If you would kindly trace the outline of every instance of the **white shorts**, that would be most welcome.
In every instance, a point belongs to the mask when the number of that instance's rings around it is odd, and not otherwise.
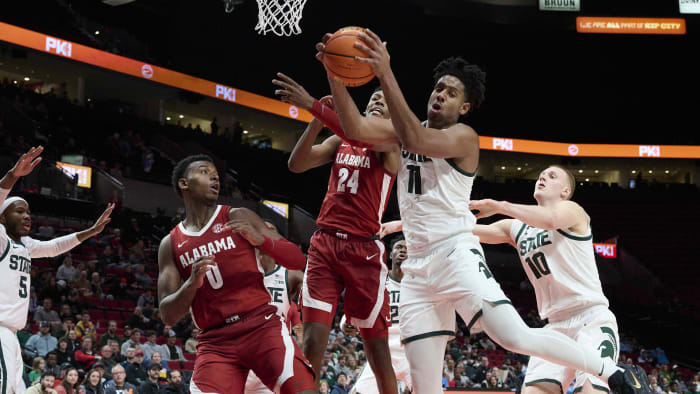
[[[247,394],[274,394],[273,391],[269,390],[257,376],[252,370],[249,373],[246,381],[244,393]]]
[[[393,368],[398,382],[403,382],[405,387],[411,388],[412,386],[409,364],[404,352],[403,349],[397,349],[392,347],[390,350]],[[378,394],[379,392],[375,375],[368,362],[366,362],[354,386],[350,393],[353,394]],[[403,389],[399,389],[399,393],[403,393]]]
[[[4,326],[0,326],[0,389],[3,394],[23,394],[27,390],[23,379],[23,363],[21,349],[16,334]]]
[[[478,323],[484,300],[496,304],[510,302],[491,273],[485,261],[483,251],[477,237],[469,234],[447,240],[436,246],[424,256],[411,256],[401,265],[404,275],[401,284],[399,315],[401,338],[403,344],[427,337],[442,335],[455,336],[456,312],[468,323],[468,328],[472,333],[480,330]]]
[[[617,362],[619,354],[619,341],[617,321],[614,315],[606,306],[597,306],[585,310],[564,320],[549,323],[545,327],[562,333],[584,346],[595,349],[603,357],[610,357],[613,361]],[[528,386],[540,382],[548,382],[558,384],[565,394],[575,377],[574,393],[580,391],[588,379],[594,388],[603,391],[609,392],[609,385],[597,376],[549,362],[536,357],[531,357],[528,364],[524,384]]]

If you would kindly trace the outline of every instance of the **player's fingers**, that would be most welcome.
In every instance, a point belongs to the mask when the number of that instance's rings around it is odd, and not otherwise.
[[[369,47],[373,49],[377,49],[377,44],[374,39],[366,34],[361,33],[360,32],[359,37],[363,43],[364,43]]]
[[[277,76],[286,82],[290,84],[298,84],[292,78],[284,74],[284,73],[279,72],[278,71]]]
[[[31,164],[31,168],[32,170],[38,166],[38,165],[42,160],[42,158],[36,158]]]
[[[278,86],[282,87],[286,89],[293,89],[292,85],[284,81],[274,79],[273,78],[272,83]]]
[[[378,63],[377,62],[375,59],[371,58],[367,58],[363,57],[355,56],[355,60],[363,63],[374,64]]]
[[[322,38],[322,43],[324,43],[324,44],[329,40],[332,35],[331,33],[325,33],[323,37]]]
[[[373,57],[376,52],[371,48],[363,43],[358,41],[357,40],[354,44],[354,47],[364,52]]]
[[[368,35],[369,36],[377,43],[381,43],[382,41],[378,35],[370,29],[368,27],[366,30],[365,28],[364,34]]]

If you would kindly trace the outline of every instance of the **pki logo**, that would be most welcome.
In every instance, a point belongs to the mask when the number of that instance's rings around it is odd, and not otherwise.
[[[595,243],[594,246],[596,254],[606,258],[616,258],[617,256],[616,249],[616,245],[615,244],[611,244]]]
[[[216,85],[215,97],[220,98],[221,98],[228,101],[235,102],[236,100],[236,91],[234,88],[230,88],[222,85]]]
[[[72,45],[70,42],[57,39],[50,37],[46,37],[46,41],[45,50],[48,52],[52,52],[58,55],[61,55],[67,57],[71,57],[72,53]]]
[[[495,138],[493,140],[493,149],[497,150],[501,150],[512,151],[513,149],[513,139]]]
[[[642,157],[660,157],[660,146],[639,146],[639,156]]]

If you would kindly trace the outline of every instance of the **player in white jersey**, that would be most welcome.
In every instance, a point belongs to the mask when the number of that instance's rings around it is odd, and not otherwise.
[[[289,326],[290,308],[292,304],[292,300],[296,298],[300,291],[303,280],[303,271],[290,270],[278,264],[268,255],[263,252],[256,250],[257,255],[265,274],[264,279],[264,284],[271,296],[271,300],[270,304],[276,306],[279,314]],[[273,394],[251,370],[247,378],[244,392],[247,394]],[[273,223],[265,220],[265,225],[272,230],[277,231],[277,229]]]
[[[43,150],[41,146],[26,152],[0,181],[0,394],[23,394],[26,389],[22,376],[24,367],[19,343],[16,334],[17,330],[22,329],[26,324],[29,305],[29,298],[31,263],[32,257],[54,257],[70,250],[88,238],[98,234],[110,220],[109,216],[114,206],[109,205],[107,209],[92,227],[81,232],[74,233],[48,241],[38,241],[28,236],[31,226],[31,219],[28,203],[20,197],[8,197],[10,191],[19,178],[30,173],[41,161],[40,155]]]
[[[575,190],[576,180],[571,172],[554,164],[540,173],[535,187],[534,196],[538,205],[513,204],[505,201],[483,200],[470,202],[471,209],[478,210],[477,219],[501,213],[515,219],[504,219],[488,225],[476,225],[474,232],[484,243],[493,244],[506,243],[512,245],[517,251],[527,275],[535,290],[539,315],[548,321],[547,327],[567,335],[582,345],[600,353],[601,357],[617,361],[619,354],[619,339],[616,318],[608,308],[609,302],[603,293],[596,265],[589,217],[580,205],[570,200]],[[574,392],[581,391],[585,394],[593,394],[597,391],[610,392],[608,384],[597,376],[580,370],[555,364],[537,357],[530,357],[523,389],[523,394],[556,394],[565,392],[575,377]]]
[[[610,358],[601,358],[598,352],[581,346],[567,336],[549,329],[528,327],[506,297],[486,265],[479,240],[472,232],[476,219],[469,209],[470,193],[479,158],[479,139],[473,128],[459,122],[460,118],[478,107],[484,99],[485,72],[461,58],[449,58],[440,63],[434,71],[435,84],[428,103],[428,119],[424,124],[414,115],[404,98],[391,68],[387,48],[375,33],[366,30],[354,45],[367,55],[355,59],[370,64],[384,92],[391,119],[366,118],[361,115],[343,84],[329,76],[334,103],[347,136],[355,140],[376,144],[396,144],[401,146],[402,158],[397,179],[399,204],[409,257],[403,265],[404,277],[401,290],[400,321],[401,338],[410,364],[414,390],[417,394],[441,394],[442,361],[447,340],[454,335],[455,312],[459,313],[472,331],[482,329],[496,342],[510,351],[539,357],[580,370],[599,375],[615,389],[638,393],[631,368],[620,368]],[[317,43],[317,59],[322,60],[326,44]]]

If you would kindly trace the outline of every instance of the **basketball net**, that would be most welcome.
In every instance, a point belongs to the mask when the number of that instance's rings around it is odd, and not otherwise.
[[[273,33],[279,36],[290,36],[293,34],[300,34],[301,30],[299,23],[302,17],[303,8],[307,0],[257,0],[258,6],[258,22],[255,29],[259,34]]]

